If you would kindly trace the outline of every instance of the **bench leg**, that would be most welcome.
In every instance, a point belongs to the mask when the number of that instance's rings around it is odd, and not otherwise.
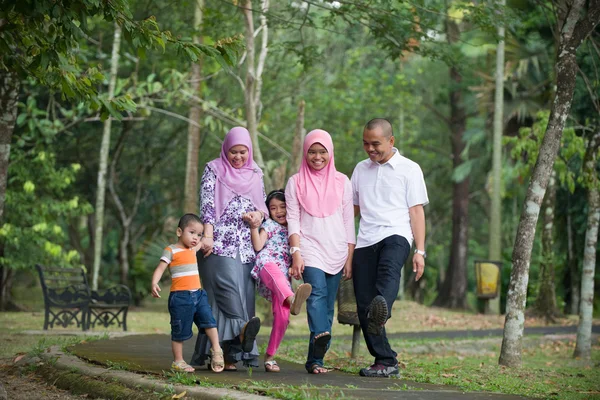
[[[44,330],[48,330],[49,318],[49,316],[50,312],[48,307],[45,307],[44,327],[43,328]]]
[[[128,308],[125,308],[123,314],[123,331],[127,331],[127,318]]]

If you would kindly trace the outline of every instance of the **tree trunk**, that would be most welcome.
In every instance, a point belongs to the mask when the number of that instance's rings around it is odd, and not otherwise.
[[[545,318],[548,323],[554,322],[556,317],[560,315],[556,304],[555,281],[554,254],[554,240],[553,236],[554,230],[554,219],[556,196],[555,172],[553,171],[551,175],[543,205],[544,210],[543,217],[542,244],[542,262],[540,268],[540,283],[539,291],[533,313],[535,315]]]
[[[598,177],[596,168],[598,160],[598,146],[600,139],[600,132],[598,132],[590,142],[584,163],[584,175],[588,189],[588,212],[581,283],[581,299],[576,344],[574,356],[584,359],[591,359],[593,305],[594,297],[594,283],[598,234],[598,228],[600,216],[600,197]]]
[[[508,290],[504,331],[499,364],[511,367],[521,366],[522,341],[524,326],[524,311],[526,303],[530,261],[536,226],[542,202],[559,147],[563,129],[570,112],[578,68],[576,56],[576,51],[583,40],[596,26],[600,17],[600,8],[597,0],[591,1],[587,16],[583,20],[579,18],[584,6],[584,0],[575,0],[568,9],[562,9],[558,11],[565,13],[563,18],[559,17],[560,29],[560,37],[556,65],[556,93],[545,134],[531,178],[520,219],[512,255],[512,271]]]
[[[495,86],[494,114],[493,127],[492,181],[489,234],[489,259],[495,261],[502,261],[502,160],[502,140],[503,132],[504,90],[505,34],[505,26],[499,25],[498,30],[499,40],[496,51]],[[501,291],[499,289],[499,295],[494,299],[487,300],[485,310],[487,314],[500,314],[500,295]],[[498,2],[503,8],[505,5],[505,0],[499,0]]]
[[[467,176],[460,182],[455,182],[453,186],[452,225],[452,238],[449,263],[443,285],[433,305],[457,309],[466,309],[468,231],[469,184],[470,180]],[[462,153],[465,148],[463,137],[466,127],[466,112],[463,104],[462,77],[458,68],[453,66],[450,70],[451,89],[449,98],[451,113],[450,117],[451,141],[454,170],[463,163]],[[450,43],[456,42],[459,38],[460,32],[456,23],[448,19],[447,23]]]
[[[104,123],[103,135],[101,144],[97,185],[95,214],[94,255],[94,260],[92,282],[92,290],[98,290],[98,279],[101,261],[102,253],[104,213],[105,201],[106,177],[110,144],[111,126],[112,118],[109,116]],[[109,79],[108,99],[112,100],[115,88],[119,61],[119,54],[121,38],[121,27],[115,23],[115,27],[111,60],[111,67]]]
[[[17,102],[20,83],[16,74],[9,72],[0,70],[0,227],[5,223],[3,217],[8,177],[8,170],[12,136],[14,129],[17,113]],[[0,310],[7,310],[12,303],[11,296],[12,270],[9,266],[0,264]],[[4,240],[0,238],[0,257],[4,257]]]
[[[567,244],[568,248],[567,257],[568,271],[569,289],[569,293],[567,307],[568,313],[572,315],[577,315],[578,313],[580,300],[579,285],[579,278],[578,261],[574,251],[572,219],[570,211],[570,207],[567,208]]]
[[[197,124],[188,123],[188,136],[185,187],[184,213],[199,213],[198,202],[198,163],[200,140],[200,130],[199,126],[202,113],[202,109],[200,105],[194,98],[190,99],[189,119]],[[194,28],[196,32],[194,36],[194,43],[198,44],[202,44],[202,37],[200,33],[202,26],[204,0],[196,0],[195,5],[195,13]],[[191,75],[191,90],[194,95],[201,98],[201,76],[202,64],[199,58],[198,62],[192,64]]]
[[[244,4],[243,13],[245,18],[246,32],[245,38],[246,40],[246,57],[247,69],[245,85],[245,100],[247,128],[250,133],[252,141],[254,159],[261,168],[264,167],[264,162],[260,148],[257,131],[257,107],[255,94],[257,77],[255,62],[255,34],[253,17],[252,4],[252,0],[246,0]]]
[[[292,147],[292,157],[291,162],[290,175],[297,173],[300,167],[301,162],[303,153],[303,144],[306,133],[304,125],[305,107],[305,101],[301,100],[298,105],[298,111]]]

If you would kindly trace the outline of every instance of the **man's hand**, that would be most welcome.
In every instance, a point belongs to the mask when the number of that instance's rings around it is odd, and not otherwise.
[[[413,270],[416,274],[415,281],[418,281],[422,276],[424,272],[425,262],[423,255],[416,253],[415,253],[413,257]]]

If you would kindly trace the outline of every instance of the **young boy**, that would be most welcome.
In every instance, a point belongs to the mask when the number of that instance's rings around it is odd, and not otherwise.
[[[201,287],[197,264],[196,253],[202,246],[200,241],[203,231],[203,225],[199,217],[194,214],[186,214],[180,219],[177,230],[178,243],[167,246],[152,276],[152,297],[161,298],[159,294],[161,290],[158,284],[168,265],[172,278],[171,291],[169,296],[168,305],[171,321],[171,337],[174,360],[171,366],[172,370],[182,372],[192,372],[196,370],[183,360],[183,341],[190,339],[193,335],[192,330],[192,323],[195,323],[199,330],[204,330],[211,343],[211,369],[215,372],[221,372],[224,368],[223,352],[219,343],[217,325],[207,298],[207,294]]]

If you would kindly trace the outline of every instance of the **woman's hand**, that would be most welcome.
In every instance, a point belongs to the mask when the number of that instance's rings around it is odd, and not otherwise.
[[[291,273],[290,275],[294,278],[298,280],[301,279],[304,268],[305,268],[304,261],[300,253],[300,251],[296,251],[292,256],[292,264]]]
[[[251,212],[245,213],[242,216],[242,220],[248,224],[250,228],[259,228],[262,222],[262,213],[259,211],[255,211]]]
[[[347,259],[344,265],[343,271],[342,275],[344,280],[350,280],[352,277],[352,261],[351,259]]]
[[[212,254],[214,242],[212,237],[203,237],[201,241],[201,249],[203,253],[205,258]]]

